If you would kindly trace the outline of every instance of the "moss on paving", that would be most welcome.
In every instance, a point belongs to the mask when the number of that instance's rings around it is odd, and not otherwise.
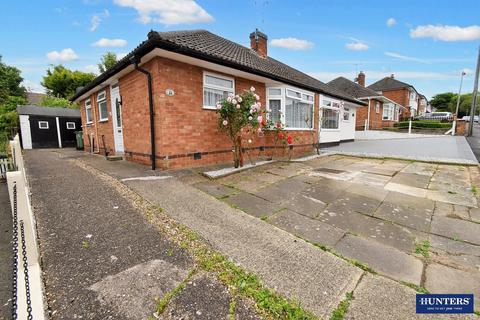
[[[427,240],[425,240],[421,242],[415,242],[415,253],[420,254],[426,258],[427,260],[430,256],[429,252],[430,246],[430,242]]]
[[[350,302],[354,299],[353,292],[348,292],[345,299],[341,301],[337,307],[332,313],[330,317],[330,320],[342,320],[347,312],[350,305]]]

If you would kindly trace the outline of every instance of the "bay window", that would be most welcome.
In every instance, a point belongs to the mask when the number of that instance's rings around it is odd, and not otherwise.
[[[203,80],[203,107],[206,109],[215,109],[217,102],[227,98],[229,94],[234,94],[234,79],[232,78],[210,73],[205,72]]]
[[[314,94],[304,92],[294,88],[268,88],[268,105],[270,110],[269,117],[274,123],[280,122],[284,125],[286,129],[303,130],[301,129],[309,130],[313,128]]]
[[[389,104],[384,104],[383,111],[382,119],[385,120],[394,121],[398,121],[398,111],[395,105],[391,103],[387,103]]]
[[[321,129],[339,129],[340,106],[340,102],[326,97],[322,97],[320,106],[321,110]]]

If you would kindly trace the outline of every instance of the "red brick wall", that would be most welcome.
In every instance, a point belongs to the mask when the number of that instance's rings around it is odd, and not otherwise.
[[[80,101],[80,108],[85,150],[90,151],[90,135],[93,135],[94,151],[98,151],[102,154],[105,154],[105,149],[112,155],[115,151],[113,136],[113,132],[110,97],[110,90],[108,86],[89,96],[91,102],[92,110],[92,124],[86,124],[86,118],[85,101],[89,98]],[[98,93],[105,90],[107,102],[108,120],[100,122],[99,109],[98,110],[97,97]],[[105,145],[103,144],[102,137],[104,137]]]
[[[216,163],[223,163],[233,161],[231,142],[226,135],[218,129],[218,116],[214,110],[203,109],[203,68],[164,58],[156,57],[143,66],[152,73],[155,114],[155,130],[158,165],[162,168],[173,168],[204,165]],[[148,164],[150,163],[150,135],[147,82],[146,76],[137,71],[133,71],[119,80],[122,103],[124,134],[125,155],[127,159]],[[292,131],[291,133],[295,138],[293,154],[297,155],[311,152],[312,148],[310,145],[318,140],[316,131]],[[252,158],[271,153],[273,149],[259,150],[258,147],[274,145],[271,133],[265,136],[255,133],[251,145],[244,139],[244,147],[257,148],[248,152]],[[260,83],[241,78],[235,77],[236,94],[254,86],[263,106],[266,102],[265,84]],[[315,114],[314,121],[316,129],[318,123],[318,94],[315,98]],[[193,160],[193,154],[199,152],[204,153],[199,160]],[[174,96],[166,96],[165,89],[174,89]],[[278,148],[277,153],[281,154],[285,151]],[[249,157],[245,156],[246,162]]]
[[[357,108],[356,115],[356,130],[364,130],[365,126],[365,123],[368,118],[368,108],[370,108],[370,122],[369,129],[381,129],[382,127],[383,103],[380,101],[375,99],[371,99],[368,106]],[[377,114],[375,106],[378,101],[380,104],[379,112]]]
[[[396,89],[398,90],[383,91],[383,95],[388,98],[407,108],[401,108],[401,112],[399,115],[400,120],[404,119],[408,119],[410,117],[409,104],[409,90],[407,89]]]

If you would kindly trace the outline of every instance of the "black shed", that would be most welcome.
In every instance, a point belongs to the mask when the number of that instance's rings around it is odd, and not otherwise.
[[[81,122],[80,113],[78,109],[24,105],[22,106],[17,106],[17,111],[19,115],[19,120],[22,145],[24,149],[41,148],[51,148],[74,147],[76,144],[76,139],[75,132],[81,130]]]

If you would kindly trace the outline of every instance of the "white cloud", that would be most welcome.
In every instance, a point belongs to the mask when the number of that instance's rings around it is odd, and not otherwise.
[[[315,45],[312,42],[291,37],[286,38],[272,39],[270,43],[273,46],[285,48],[292,50],[306,50],[311,48]]]
[[[123,39],[112,39],[102,38],[97,41],[93,43],[92,42],[92,46],[99,47],[123,47],[127,45],[127,41]]]
[[[26,88],[28,92],[45,93],[45,88],[38,83],[36,82],[31,81],[27,79],[25,79],[24,81],[23,79],[22,85]]]
[[[83,70],[86,72],[93,73],[97,75],[98,74],[99,74],[98,66],[96,65],[88,65],[83,68]]]
[[[90,22],[90,26],[89,30],[92,32],[96,30],[99,26],[101,21],[102,21],[100,17],[97,15],[93,15]]]
[[[386,23],[388,27],[392,27],[392,26],[396,25],[397,22],[396,19],[392,18],[389,18],[386,22]]]
[[[116,54],[117,58],[117,60],[120,60],[126,56],[127,56],[128,53],[124,52],[120,52]]]
[[[156,0],[114,0],[114,3],[120,6],[133,8],[139,13],[139,21],[144,24],[151,23],[161,23],[167,25],[205,23],[211,22],[215,19],[211,15],[193,0],[164,0],[160,1]]]
[[[52,51],[48,53],[46,55],[49,60],[54,61],[58,61],[63,62],[75,60],[79,58],[79,56],[75,53],[73,49],[69,48],[67,48],[60,51]]]
[[[427,60],[413,57],[407,56],[398,53],[392,52],[387,52],[389,51],[383,53],[386,55],[400,60],[407,61],[409,61],[427,64],[431,64],[431,62]]]
[[[446,41],[452,42],[453,41],[468,41],[480,39],[480,26],[476,25],[465,27],[442,25],[425,25],[423,26],[419,26],[414,29],[410,29],[410,34],[411,38],[431,38],[435,40]]]
[[[347,49],[357,51],[364,51],[369,49],[369,46],[366,44],[362,42],[359,41],[348,43],[345,45]]]

